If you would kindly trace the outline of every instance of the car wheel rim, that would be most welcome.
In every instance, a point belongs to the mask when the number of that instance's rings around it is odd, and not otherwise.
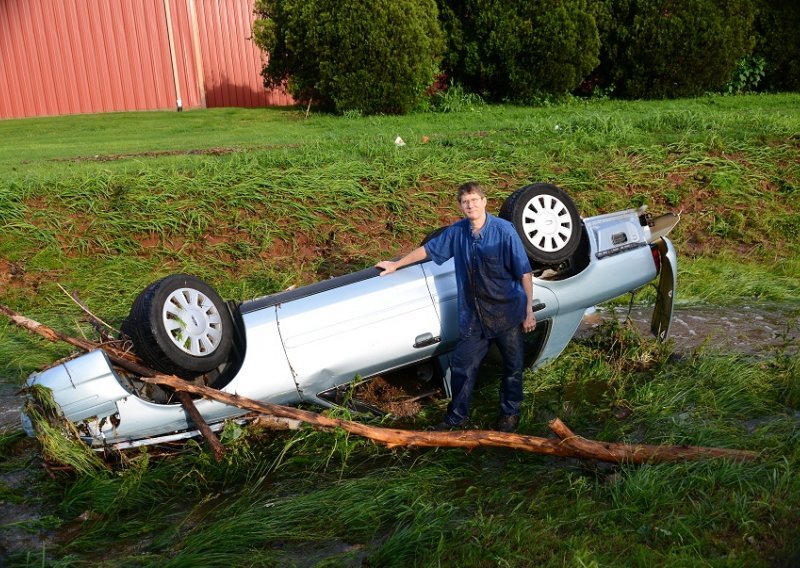
[[[558,198],[548,195],[539,195],[530,200],[525,206],[522,217],[522,227],[525,235],[532,246],[545,252],[557,252],[564,248],[571,238],[574,228],[573,221],[565,204]]]
[[[162,319],[169,338],[178,349],[193,356],[206,356],[214,352],[220,344],[222,337],[222,319],[216,306],[207,296],[192,288],[182,288],[172,292],[167,298],[162,311]]]

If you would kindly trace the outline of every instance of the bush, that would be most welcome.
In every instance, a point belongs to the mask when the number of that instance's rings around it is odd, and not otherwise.
[[[254,24],[253,35],[257,44],[269,54],[269,60],[262,73],[267,87],[285,86],[295,99],[303,103],[312,102],[326,109],[338,111],[358,111],[365,114],[386,113],[405,113],[420,104],[437,71],[437,57],[443,45],[435,0],[355,0],[351,2],[340,2],[336,0],[256,0],[256,11],[260,16]]]
[[[604,67],[609,70],[609,78],[615,85],[615,94],[630,98],[666,98],[698,95],[711,90],[719,90],[731,80],[740,60],[750,54],[754,45],[753,28],[755,12],[753,0],[618,0],[611,5],[615,26],[609,35],[608,60],[604,61]]]
[[[443,28],[448,36],[449,45],[444,61],[447,74],[457,82],[493,100],[527,101],[543,95],[558,95],[566,93],[576,88],[597,64],[600,45],[596,23],[588,9],[586,0],[439,0]]]
[[[796,91],[800,90],[800,31],[800,4],[795,0],[760,0],[757,27],[759,34],[756,52],[766,60],[764,81],[768,89],[777,90],[789,90]]]
[[[755,55],[744,58],[739,62],[732,78],[723,91],[726,94],[743,94],[756,91],[762,82],[765,75],[766,60],[763,57]]]

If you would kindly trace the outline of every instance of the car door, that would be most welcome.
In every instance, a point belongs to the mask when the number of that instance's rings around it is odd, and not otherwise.
[[[324,390],[350,381],[357,376],[366,377],[430,358],[441,340],[441,324],[433,304],[421,267],[415,264],[383,277],[376,276],[282,304],[277,305],[278,327],[287,357],[302,397],[313,401]]]
[[[668,238],[664,237],[654,243],[658,250],[660,267],[659,281],[657,287],[657,295],[651,322],[651,331],[659,340],[663,341],[668,337],[673,315],[674,299],[677,283],[677,256],[671,243]]]
[[[440,350],[448,351],[453,349],[459,338],[458,321],[457,288],[455,276],[454,260],[450,259],[439,266],[431,261],[420,264],[425,274],[425,278],[434,306],[441,321],[441,340]]]

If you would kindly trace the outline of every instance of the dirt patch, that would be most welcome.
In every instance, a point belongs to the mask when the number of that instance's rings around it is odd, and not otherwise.
[[[20,262],[13,262],[1,257],[0,258],[0,296],[5,296],[10,289],[17,289],[29,291],[25,293],[36,293],[43,282],[50,282],[54,277],[54,272],[38,272],[31,274],[26,272],[24,263]]]

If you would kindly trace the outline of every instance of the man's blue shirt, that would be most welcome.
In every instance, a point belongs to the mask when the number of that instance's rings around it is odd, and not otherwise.
[[[473,236],[470,220],[463,219],[453,224],[423,245],[429,257],[438,265],[454,258],[458,297],[459,330],[461,337],[471,334],[470,325],[477,317],[485,337],[492,338],[525,320],[528,300],[520,278],[532,270],[520,239],[514,227],[510,222],[487,213],[486,220],[477,237]]]

